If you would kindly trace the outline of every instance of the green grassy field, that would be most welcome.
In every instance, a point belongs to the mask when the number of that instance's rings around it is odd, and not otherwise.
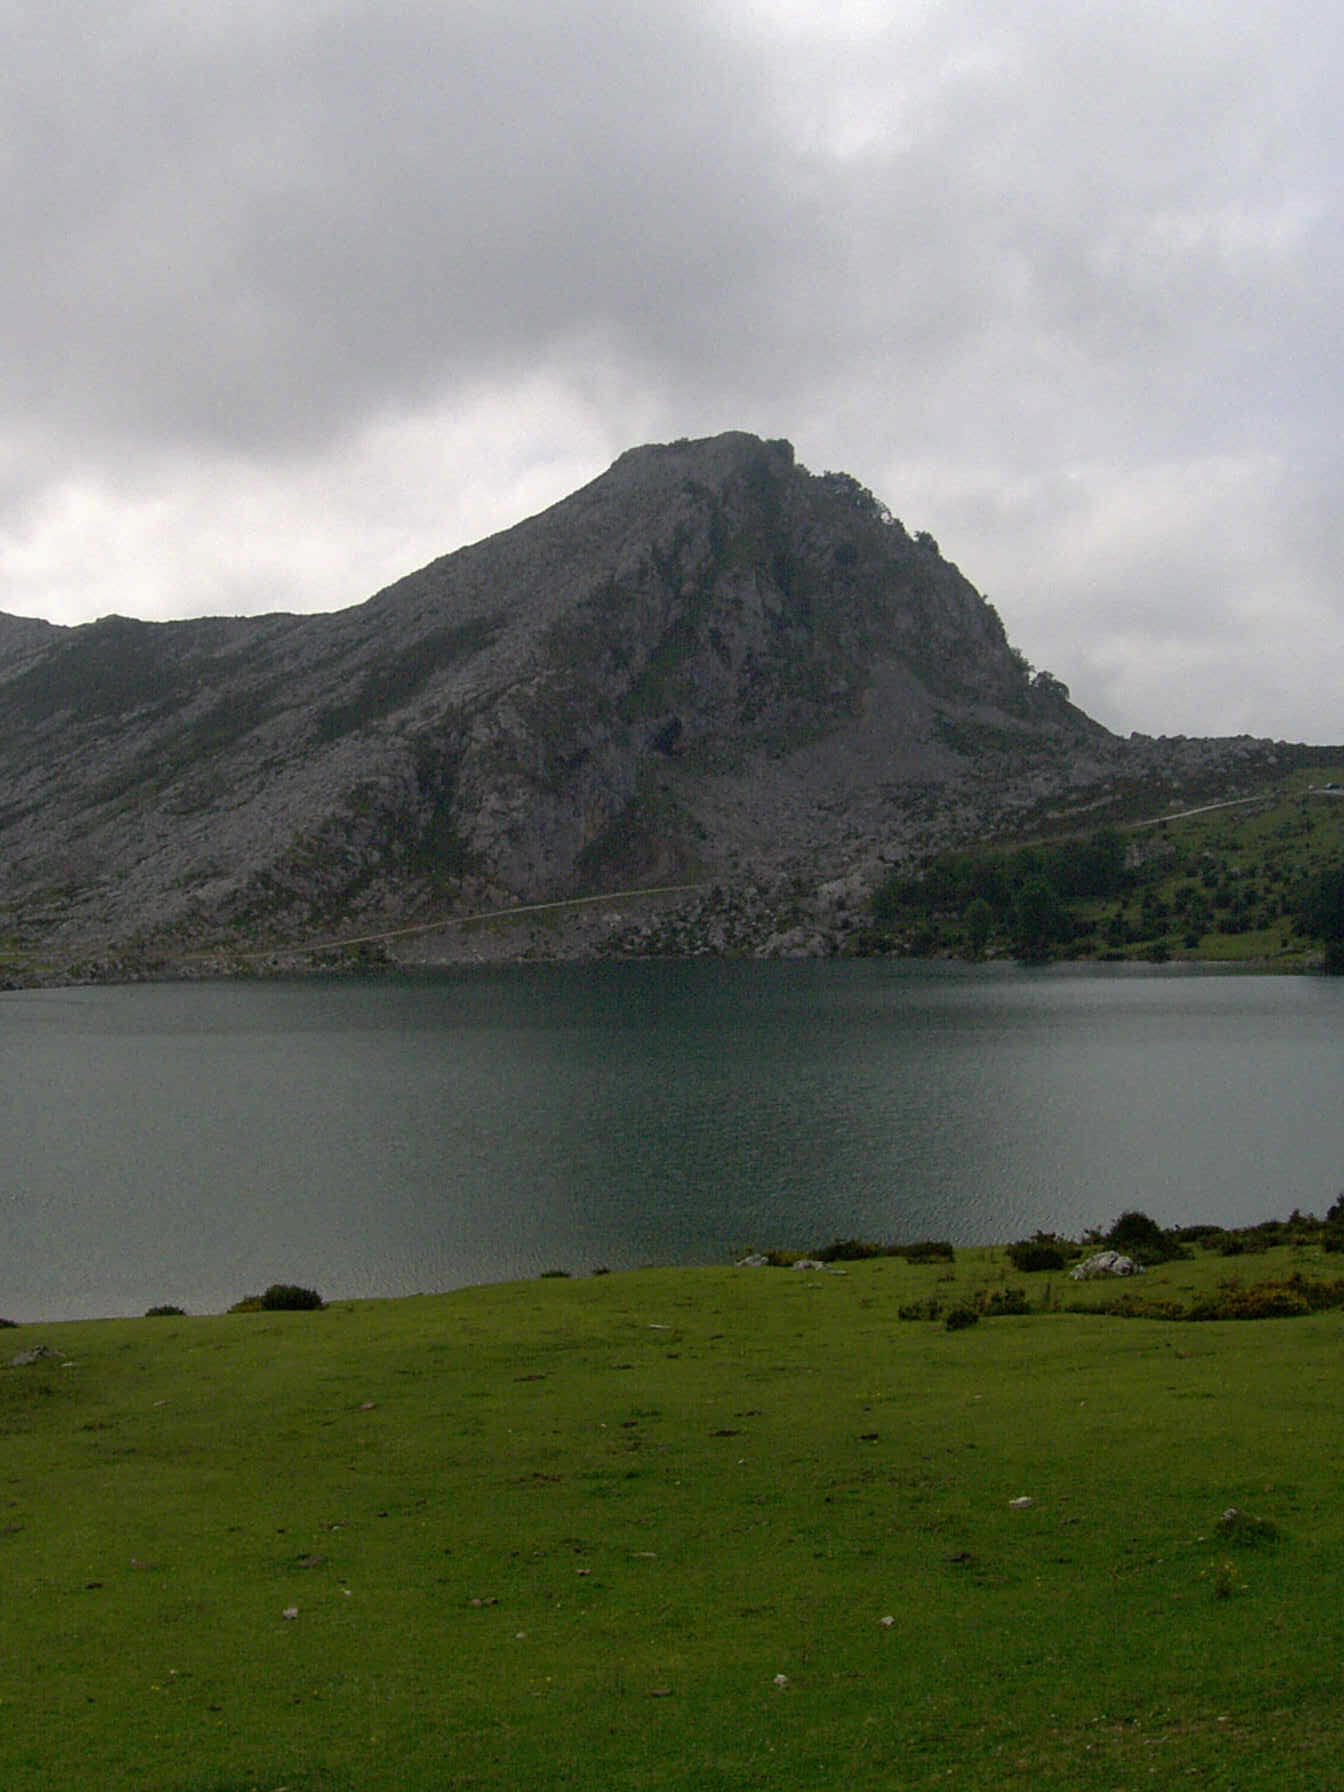
[[[836,1272],[724,1269],[640,1272],[284,1313],[27,1326],[0,1333],[0,1363],[40,1342],[56,1354],[0,1373],[0,1786],[14,1792],[97,1786],[101,1792],[379,1792],[407,1788],[1304,1788],[1340,1785],[1338,1722],[1344,1637],[1340,1310],[1256,1323],[1177,1323],[1056,1310],[984,1321],[962,1332],[896,1318],[901,1304],[1019,1284],[1057,1308],[1079,1292],[1065,1277],[1016,1276],[1000,1252],[961,1252],[954,1266],[873,1260]],[[1145,1292],[1180,1301],[1227,1280],[1342,1273],[1344,1261],[1302,1245],[1243,1260],[1203,1255],[1150,1272]],[[1219,1528],[1232,1506],[1272,1527]]]

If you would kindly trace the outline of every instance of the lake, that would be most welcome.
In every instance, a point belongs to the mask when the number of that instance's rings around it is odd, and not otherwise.
[[[156,1302],[215,1312],[277,1280],[315,1286],[328,1298],[402,1294],[564,1270],[730,1260],[756,1246],[816,1247],[837,1236],[985,1244],[1045,1228],[1077,1233],[1137,1205],[1164,1223],[1249,1223],[1298,1208],[1323,1213],[1344,1183],[1344,979],[1266,977],[1130,967],[1025,969],[876,962],[762,964],[700,962],[518,967],[390,980],[172,984],[14,992],[1,995],[0,1314],[16,1321],[140,1313]]]

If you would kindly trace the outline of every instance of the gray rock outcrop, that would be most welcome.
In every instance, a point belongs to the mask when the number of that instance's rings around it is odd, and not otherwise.
[[[1071,1279],[1080,1281],[1132,1276],[1143,1273],[1142,1266],[1128,1256],[1113,1250],[1106,1250],[1088,1257],[1073,1267],[1069,1272]]]

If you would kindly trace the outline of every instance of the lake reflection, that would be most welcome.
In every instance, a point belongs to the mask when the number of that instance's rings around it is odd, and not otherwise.
[[[1139,1205],[1164,1222],[1241,1222],[1329,1205],[1344,1179],[1344,981],[1129,970],[1045,970],[877,964],[726,964],[699,962],[458,972],[408,981],[178,985],[13,993],[0,998],[5,1179],[0,1187],[0,1314],[16,1319],[138,1312],[159,1301],[212,1312],[276,1279],[315,1285],[330,1297],[412,1292],[563,1269],[726,1259],[756,1245],[818,1245],[835,1236],[993,1242],[1042,1227],[1077,1232]]]

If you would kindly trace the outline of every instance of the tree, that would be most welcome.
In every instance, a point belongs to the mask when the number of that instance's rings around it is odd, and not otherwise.
[[[1317,874],[1298,907],[1298,920],[1302,930],[1325,940],[1344,939],[1344,865],[1328,866]]]
[[[1070,848],[1058,848],[1053,880],[1067,896],[1084,899],[1107,899],[1119,893],[1125,881],[1126,846],[1123,838],[1115,827],[1103,827],[1088,839]]]
[[[984,955],[993,927],[994,917],[989,902],[982,896],[977,896],[967,906],[963,918],[968,946],[976,958]]]
[[[1057,892],[1047,879],[1038,874],[1028,876],[1020,886],[1014,902],[1012,922],[1013,949],[1018,957],[1030,961],[1038,961],[1048,957],[1050,946],[1065,935],[1067,928],[1067,917]]]
[[[1325,946],[1325,969],[1336,974],[1344,973],[1344,864],[1324,868],[1308,888],[1296,911],[1296,920],[1299,931],[1321,940]]]

